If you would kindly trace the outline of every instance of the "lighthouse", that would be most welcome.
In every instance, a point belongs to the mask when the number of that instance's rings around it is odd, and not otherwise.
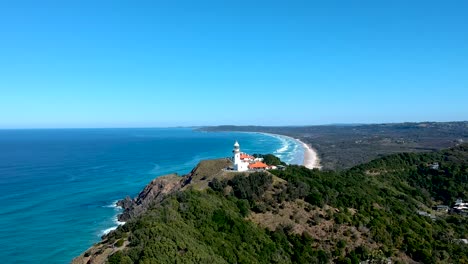
[[[242,160],[241,157],[240,146],[238,142],[236,141],[234,144],[233,154],[234,170],[239,171],[247,171],[248,169],[248,165],[249,163]]]

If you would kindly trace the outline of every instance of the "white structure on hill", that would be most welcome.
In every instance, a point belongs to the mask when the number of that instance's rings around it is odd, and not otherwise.
[[[240,146],[238,142],[236,141],[234,145],[233,154],[234,170],[239,171],[247,171],[249,163],[241,159],[241,155],[244,155],[244,153],[241,153],[240,150]]]
[[[255,158],[255,157],[245,153],[240,152],[240,146],[238,142],[236,141],[234,145],[233,153],[233,157],[234,169],[236,171],[260,170],[268,169],[269,168],[266,164],[262,162],[264,160],[261,158]]]
[[[455,203],[455,206],[452,208],[458,210],[463,210],[468,211],[468,204],[467,202],[463,202],[463,200],[461,199],[457,199]]]

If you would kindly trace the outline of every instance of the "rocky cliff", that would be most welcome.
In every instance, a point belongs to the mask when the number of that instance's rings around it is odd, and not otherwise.
[[[227,173],[223,170],[233,165],[229,159],[217,159],[215,160],[206,160],[202,161],[189,173],[183,176],[172,174],[161,176],[154,179],[133,199],[128,196],[124,199],[117,202],[117,205],[123,208],[123,212],[118,217],[119,221],[126,222],[144,213],[150,208],[163,200],[166,196],[183,189],[190,188],[199,189],[204,189],[208,186],[208,182],[215,177],[229,177],[229,173]],[[109,241],[107,235],[104,235],[101,242],[94,245],[72,261],[75,264],[90,264],[105,263],[108,257],[114,253],[125,248],[129,244],[126,240],[119,242]]]

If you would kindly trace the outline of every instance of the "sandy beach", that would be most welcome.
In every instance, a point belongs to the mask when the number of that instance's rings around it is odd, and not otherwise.
[[[256,133],[263,134],[273,136],[278,136],[283,137],[290,138],[298,142],[303,145],[304,149],[304,157],[303,166],[310,169],[316,168],[321,170],[322,166],[320,164],[320,160],[318,156],[317,151],[307,144],[300,140],[299,139],[288,136],[277,134],[261,132],[253,132]],[[248,133],[252,133],[250,132],[245,132]]]
[[[303,145],[304,149],[304,160],[303,165],[308,168],[311,169],[315,168],[320,169],[321,169],[320,160],[316,151],[317,150],[315,150],[307,144],[297,139],[296,140],[298,141]]]

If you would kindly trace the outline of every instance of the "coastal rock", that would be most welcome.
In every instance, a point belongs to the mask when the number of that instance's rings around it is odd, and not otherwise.
[[[144,213],[154,205],[160,202],[167,196],[175,192],[191,188],[200,190],[208,187],[208,182],[215,177],[225,177],[224,169],[232,165],[230,159],[219,159],[215,160],[206,160],[202,161],[189,173],[183,176],[175,174],[164,175],[154,179],[133,199],[128,196],[115,204],[123,208],[123,213],[118,218],[119,221],[125,222]],[[109,241],[109,235],[104,235],[101,242],[94,245],[72,261],[73,264],[102,264],[106,263],[109,256],[119,251],[124,249],[129,245],[129,241],[125,239],[121,246],[117,246],[115,241]]]
[[[172,174],[161,176],[153,180],[133,199],[127,196],[126,198],[117,202],[117,205],[123,208],[123,213],[118,218],[119,221],[125,222],[136,216],[140,215],[151,207],[151,206],[160,202],[168,195],[182,189],[191,188],[202,189],[208,187],[208,178],[211,178],[232,164],[229,159],[218,159],[214,160],[206,160],[202,161],[189,173],[183,176]]]
[[[131,208],[129,207],[133,204],[133,200],[128,196],[127,196],[124,198],[126,199],[120,200],[115,204],[118,206],[124,209]]]
[[[136,198],[132,199],[128,196],[124,199],[119,201],[117,204],[123,208],[123,213],[118,217],[119,221],[125,222],[134,217],[139,215],[148,209],[153,204],[161,201],[165,196],[178,190],[184,186],[188,176],[181,177],[176,174],[171,174],[159,177],[151,181],[139,194]]]

